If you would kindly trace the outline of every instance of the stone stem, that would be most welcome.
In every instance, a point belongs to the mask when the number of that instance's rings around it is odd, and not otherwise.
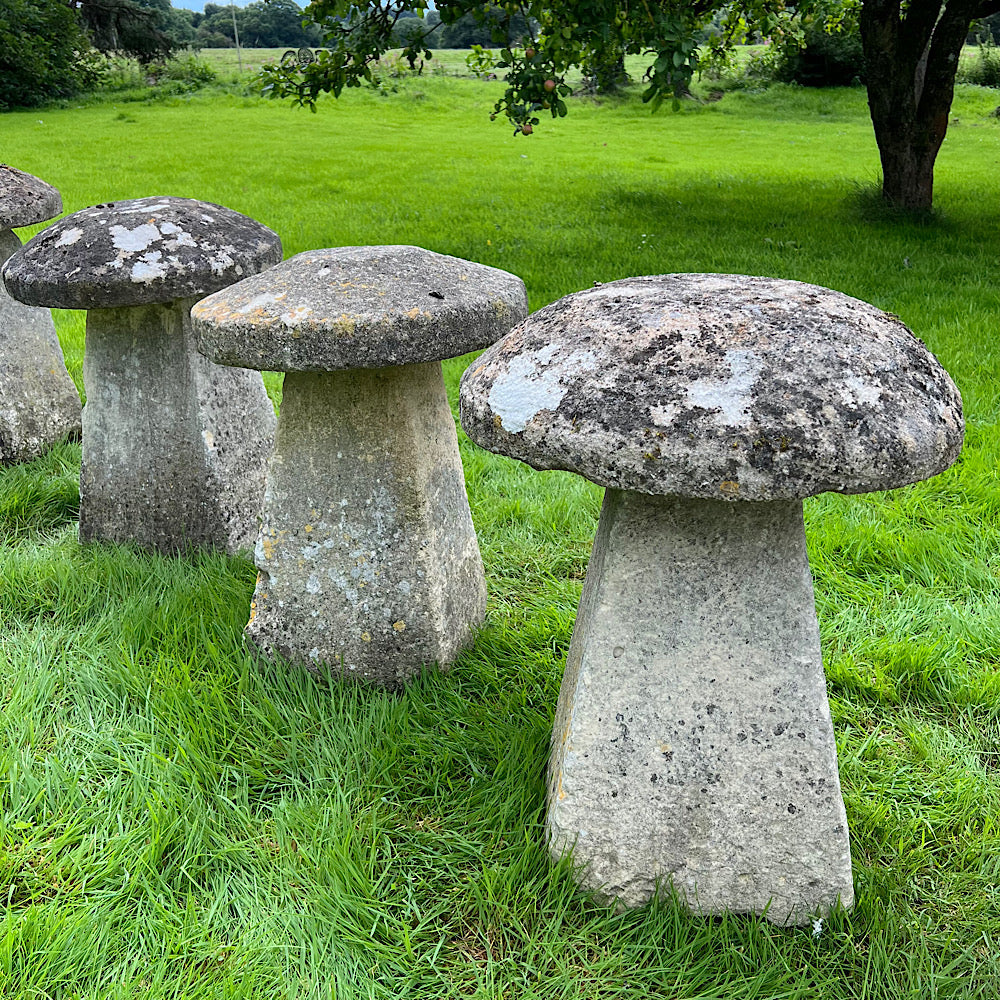
[[[549,772],[548,825],[550,848],[557,857],[571,849],[583,885],[626,906],[639,905],[671,884],[693,910],[707,914],[729,911],[763,913],[775,923],[801,923],[853,899],[847,820],[841,795],[800,500],[742,503],[652,496],[608,489],[568,656],[555,723]]]
[[[88,314],[84,374],[87,401],[83,416],[80,531],[81,541],[135,542],[143,547],[168,553],[192,546],[211,546],[231,553],[253,545],[276,420],[259,372],[215,366],[198,353],[189,314],[195,298],[166,303],[91,310]]]
[[[0,284],[0,456],[0,465],[36,458],[61,439],[81,429],[81,403],[74,382],[68,373],[51,315],[48,309],[25,305],[11,298]],[[10,230],[0,230],[0,266],[22,246],[19,238]]]
[[[466,494],[454,420],[447,399],[439,361],[375,370],[286,374],[275,452],[272,458],[256,561],[260,572],[247,633],[262,652],[315,668],[324,663],[345,674],[394,689],[432,661],[447,665],[471,639],[471,631],[483,619],[486,597],[485,578]]]

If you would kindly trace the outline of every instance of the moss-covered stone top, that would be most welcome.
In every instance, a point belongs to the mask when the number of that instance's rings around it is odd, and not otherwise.
[[[431,361],[457,356],[492,344],[527,315],[526,293],[521,279],[505,271],[411,246],[366,246],[314,250],[301,253],[263,274],[240,282],[199,302],[191,312],[202,353],[217,363],[264,370],[289,371],[332,371],[356,368],[376,368]]]
[[[35,176],[5,164],[0,164],[0,230],[11,229],[43,222],[56,216],[62,211],[61,195],[57,189]]]
[[[730,275],[680,274],[626,279],[572,294],[537,312],[481,356],[461,379],[461,420],[469,436],[484,448],[519,459],[539,469],[570,469],[603,486],[708,499],[757,501],[800,498],[827,491],[858,493],[887,489],[928,478],[948,467],[960,452],[964,429],[959,391],[937,361],[901,321],[877,308],[836,291],[792,281]]]
[[[3,266],[2,277],[7,290],[15,298],[30,305],[85,309],[165,302],[212,292],[281,261],[281,239],[263,224],[230,209],[198,200],[172,197],[151,197],[97,205],[66,216],[34,237]]]

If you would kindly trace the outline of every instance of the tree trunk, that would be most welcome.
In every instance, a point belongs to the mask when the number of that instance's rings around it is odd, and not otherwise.
[[[875,129],[883,172],[882,193],[884,200],[895,206],[909,210],[927,210],[932,207],[933,195],[934,167],[937,153],[944,137],[944,128],[934,131],[931,135],[921,134],[921,130],[912,127],[902,128],[889,124]]]
[[[960,52],[972,22],[1000,6],[995,0],[912,0],[904,11],[899,0],[863,0],[860,26],[866,61],[868,100],[883,171],[883,198],[893,205],[908,210],[928,210],[932,207],[934,163],[946,134]]]

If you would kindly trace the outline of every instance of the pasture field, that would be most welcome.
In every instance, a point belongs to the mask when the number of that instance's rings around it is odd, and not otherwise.
[[[636,100],[574,101],[569,116],[522,138],[487,118],[498,84],[427,73],[321,102],[319,114],[233,92],[3,114],[3,159],[60,187],[67,211],[118,198],[173,194],[221,203],[257,218],[280,233],[287,253],[346,244],[411,243],[507,269],[525,278],[532,309],[600,280],[677,271],[750,273],[805,280],[842,290],[900,315],[937,355],[963,391],[968,431],[957,466],[934,480],[889,494],[807,500],[807,530],[853,855],[857,905],[812,932],[740,917],[691,918],[668,899],[636,912],[614,913],[575,890],[566,865],[550,866],[543,843],[543,775],[555,702],[602,493],[566,473],[540,473],[481,451],[460,435],[470,497],[491,588],[488,624],[449,674],[429,672],[398,696],[255,663],[240,643],[255,576],[251,560],[198,553],[172,559],[76,542],[78,443],[0,475],[0,995],[6,1000],[473,997],[485,1000],[792,1000],[996,997],[1000,986],[1000,124],[997,92],[961,87],[938,168],[935,217],[908,221],[884,212],[873,195],[879,165],[862,92],[775,87],[652,116]],[[56,320],[72,374],[81,383],[83,315],[59,311]],[[451,402],[467,359],[445,364]],[[267,380],[280,403],[280,377]]]

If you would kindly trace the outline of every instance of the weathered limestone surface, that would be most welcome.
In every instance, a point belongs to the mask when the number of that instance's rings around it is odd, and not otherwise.
[[[847,819],[842,801],[799,500],[740,505],[608,490],[567,661],[554,727],[547,822],[551,848],[558,855],[572,848],[583,884],[627,906],[639,905],[672,885],[694,910],[764,913],[776,923],[803,923],[839,902],[848,907],[853,901]]]
[[[459,356],[493,343],[528,314],[526,296],[522,279],[498,269],[411,246],[364,246],[312,250],[296,255],[263,275],[248,279],[199,304],[194,314],[202,351],[215,362],[276,371],[329,371],[411,364]]]
[[[82,541],[131,542],[166,553],[190,546],[211,546],[231,553],[255,544],[267,462],[277,422],[259,372],[214,366],[197,352],[189,312],[195,298],[168,303],[89,311],[83,376],[88,397],[83,416],[80,535]]]
[[[60,439],[81,432],[81,406],[78,392],[67,370],[50,312],[46,309],[24,305],[13,299],[0,286],[0,464],[20,462],[37,457]],[[22,246],[18,237],[9,231],[0,231],[0,265]]]
[[[0,164],[0,230],[24,227],[48,220],[59,214],[63,207],[60,193],[55,187],[35,176],[5,164]]]
[[[927,478],[950,466],[960,451],[963,432],[959,391],[926,348],[898,319],[842,293],[794,281],[727,275],[682,274],[626,279],[575,293],[537,312],[482,356],[462,379],[462,424],[478,444],[541,468],[572,470],[603,486],[732,501],[800,498],[826,491],[857,493],[893,488]]]
[[[266,653],[316,667],[325,663],[349,676],[396,688],[430,662],[448,663],[471,638],[471,630],[483,620],[486,600],[485,578],[467,500],[454,423],[447,400],[439,361],[390,369],[286,375],[276,447],[270,466],[262,527],[255,553],[259,574],[247,634]]]

